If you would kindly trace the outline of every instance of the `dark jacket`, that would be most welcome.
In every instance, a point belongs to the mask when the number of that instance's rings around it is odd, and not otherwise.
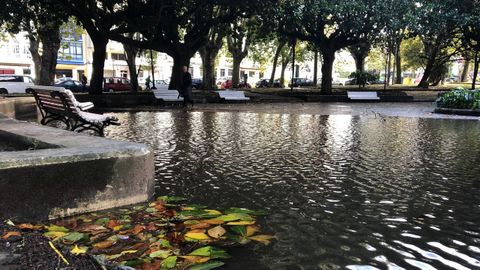
[[[192,77],[190,73],[188,72],[184,72],[182,76],[182,81],[181,85],[180,90],[184,91],[189,90],[192,88]]]

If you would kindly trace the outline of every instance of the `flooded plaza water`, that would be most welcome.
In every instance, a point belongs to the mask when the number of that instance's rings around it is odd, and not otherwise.
[[[204,204],[215,208],[242,207],[267,210],[268,215],[260,219],[265,232],[277,234],[278,240],[267,247],[251,245],[230,251],[234,258],[227,262],[226,269],[480,269],[480,121],[440,119],[347,115],[320,115],[312,114],[227,111],[222,112],[173,110],[161,112],[116,113],[123,125],[107,129],[108,138],[148,143],[156,152],[156,194],[185,196],[192,203]]]

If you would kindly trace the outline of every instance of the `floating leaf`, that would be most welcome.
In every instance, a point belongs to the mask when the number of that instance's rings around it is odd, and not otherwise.
[[[2,236],[3,241],[4,240],[8,240],[11,237],[16,237],[14,236],[20,237],[21,235],[21,233],[16,231],[10,231],[6,233]]]
[[[246,236],[247,234],[247,230],[246,226],[233,226],[232,225],[231,230],[234,232],[242,236]]]
[[[86,236],[84,233],[74,232],[71,233],[63,237],[62,238],[63,242],[67,244],[72,244],[77,242],[85,238]]]
[[[251,225],[255,224],[255,221],[236,221],[234,222],[229,222],[225,224],[228,225],[233,226],[244,225]]]
[[[246,227],[247,232],[246,234],[247,236],[251,236],[255,234],[255,233],[259,231],[260,227],[258,226],[251,225]]]
[[[189,268],[189,270],[208,270],[220,267],[224,265],[226,263],[219,261],[211,261],[204,263],[195,265]]]
[[[204,233],[196,232],[189,232],[185,234],[185,238],[186,237],[196,240],[206,240],[210,239],[209,236]]]
[[[154,258],[167,258],[171,253],[171,251],[169,250],[159,250],[154,252],[150,254],[149,253],[149,257]]]
[[[276,236],[268,235],[258,235],[254,236],[248,237],[252,240],[260,242],[266,245],[270,244],[271,240],[276,238],[274,237]]]
[[[170,256],[163,260],[161,264],[162,268],[165,268],[170,269],[175,267],[177,260],[177,256]]]
[[[47,230],[51,232],[63,232],[68,233],[69,231],[68,229],[62,226],[52,225],[51,225],[47,227]]]
[[[195,250],[189,254],[187,255],[191,256],[195,256],[210,257],[211,259],[220,258],[230,258],[230,257],[226,251],[222,249],[217,248],[210,246],[206,246]]]
[[[61,238],[66,235],[68,234],[64,232],[50,231],[45,233],[44,232],[44,236],[48,238],[53,239],[53,241],[55,241]]]
[[[109,223],[110,219],[108,218],[101,218],[95,221],[96,226],[97,225],[100,225],[105,226]]]
[[[19,229],[26,230],[39,230],[43,229],[43,226],[41,225],[35,225],[28,223],[23,223],[25,224],[21,224],[17,226]]]
[[[231,222],[240,220],[243,221],[254,221],[254,219],[250,216],[247,214],[235,213],[231,213],[233,214],[229,214],[216,217],[216,219],[218,219],[227,222]]]
[[[195,250],[189,254],[187,255],[196,256],[210,256],[212,248],[211,246],[204,246],[206,247],[202,247]]]
[[[226,232],[226,230],[221,226],[217,226],[213,228],[208,230],[208,235],[213,238],[219,238],[223,236]]]
[[[241,214],[245,214],[258,216],[261,215],[266,215],[266,212],[264,211],[256,211],[244,208],[231,208],[225,211],[223,211],[227,214],[234,214],[232,213]]]
[[[98,249],[106,249],[111,247],[117,242],[110,240],[105,240],[107,241],[103,241],[98,243],[93,244],[93,248],[94,247]]]
[[[179,256],[182,258],[188,261],[188,262],[195,263],[202,263],[206,262],[210,260],[210,257],[196,256]]]
[[[73,249],[72,247],[71,253],[75,255],[85,254],[88,250],[88,247],[80,247],[76,245],[75,245]]]
[[[182,197],[176,196],[161,196],[157,198],[157,201],[174,202],[178,202],[185,201],[186,199]]]
[[[225,222],[225,221],[217,219],[209,219],[205,220],[201,220],[202,223],[207,223],[213,225],[217,225],[224,224]]]

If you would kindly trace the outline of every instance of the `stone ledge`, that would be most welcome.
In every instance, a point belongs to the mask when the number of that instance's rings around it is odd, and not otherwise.
[[[154,154],[146,145],[126,142],[120,142],[76,133],[63,130],[0,117],[0,139],[9,140],[9,134],[20,136],[25,140],[35,140],[50,145],[55,148],[23,151],[0,152],[0,218],[33,219],[43,220],[127,205],[146,201],[154,194]]]
[[[472,116],[480,116],[480,110],[461,109],[443,108],[436,108],[434,112],[436,113],[443,114],[453,115]]]

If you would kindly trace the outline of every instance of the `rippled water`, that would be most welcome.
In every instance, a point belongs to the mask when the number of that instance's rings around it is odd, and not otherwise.
[[[219,208],[236,206],[268,210],[269,215],[262,220],[265,231],[276,233],[278,240],[268,248],[251,246],[233,250],[234,259],[228,262],[228,269],[465,269],[480,268],[480,125],[478,121],[407,118],[381,118],[337,115],[333,116],[226,112],[221,113],[172,111],[152,113],[127,113],[117,114],[123,124],[108,130],[108,137],[146,143],[155,148],[157,193],[181,195],[196,203],[201,203]]]

